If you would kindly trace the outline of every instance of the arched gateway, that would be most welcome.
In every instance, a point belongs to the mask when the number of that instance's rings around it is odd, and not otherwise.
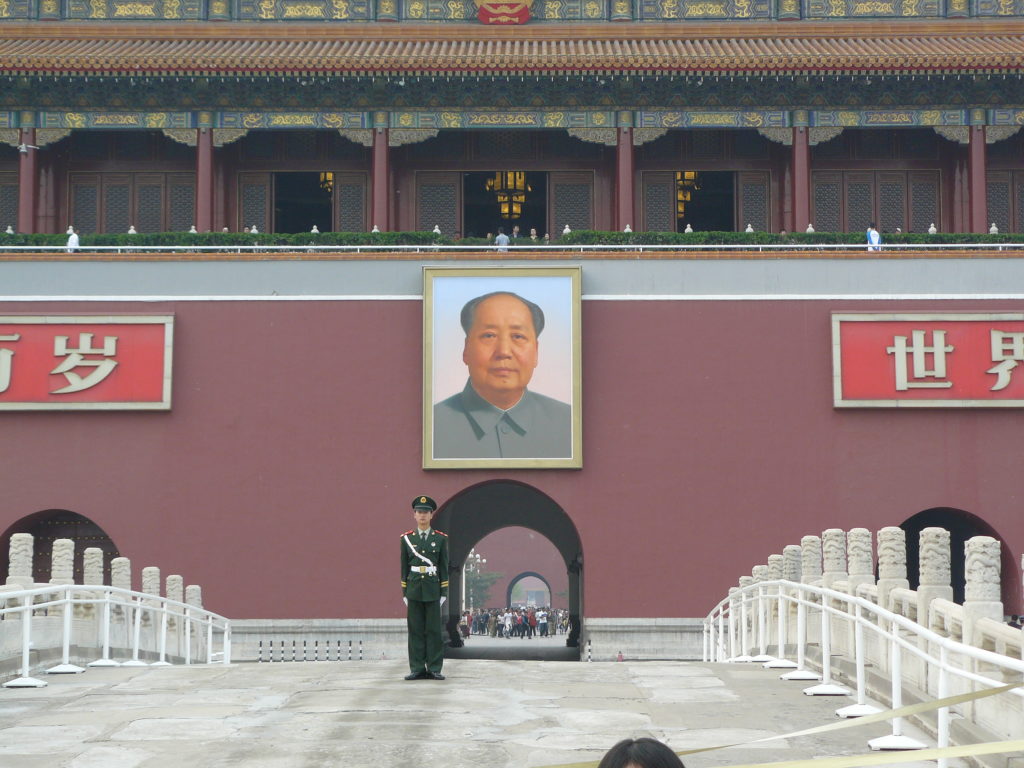
[[[448,533],[450,550],[449,606],[460,606],[463,587],[462,578],[463,567],[471,549],[486,536],[507,526],[519,526],[531,529],[546,537],[556,547],[564,562],[568,576],[568,599],[571,625],[566,644],[575,648],[579,643],[583,607],[582,584],[582,546],[576,527],[566,512],[549,497],[531,486],[507,480],[497,480],[470,487],[453,497],[438,510],[435,522],[437,528]],[[451,644],[456,647],[463,645],[457,629],[458,616],[456,611],[447,618],[447,628]]]

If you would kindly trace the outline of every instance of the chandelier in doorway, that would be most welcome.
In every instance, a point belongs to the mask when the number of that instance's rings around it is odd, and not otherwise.
[[[522,207],[526,199],[526,193],[532,191],[525,178],[525,172],[519,171],[497,171],[492,178],[488,178],[485,184],[485,189],[496,194],[500,215],[503,219],[515,219],[520,217],[522,213]]]
[[[686,204],[692,199],[692,193],[700,189],[698,176],[698,172],[694,171],[680,171],[675,173],[676,189],[676,198],[677,218],[684,217]]]
[[[333,191],[334,181],[334,172],[321,172],[319,175],[319,186],[322,191],[329,194]]]

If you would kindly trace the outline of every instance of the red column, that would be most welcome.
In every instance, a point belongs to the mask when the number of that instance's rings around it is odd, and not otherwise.
[[[35,128],[23,128],[20,132],[20,141],[24,148],[19,155],[19,196],[17,226],[17,233],[35,233],[36,217],[36,206],[38,187],[37,149],[29,147],[35,143]]]
[[[628,127],[619,127],[617,132],[616,193],[616,228],[621,231],[628,225],[635,230],[639,230],[640,226],[635,226],[634,189],[634,150],[632,128]]]
[[[372,184],[371,227],[376,226],[381,231],[389,231],[389,161],[388,128],[375,128],[373,135],[372,173]]]
[[[207,232],[212,230],[213,218],[213,137],[212,128],[198,128],[197,133],[197,175],[197,185],[195,225],[198,232]]]
[[[810,201],[810,158],[808,128],[804,127],[793,127],[792,157],[792,206],[793,218],[791,232],[803,232],[811,222]]]
[[[968,162],[968,219],[969,231],[975,233],[984,233],[988,232],[987,215],[987,203],[985,130],[983,126],[970,126],[969,131]]]

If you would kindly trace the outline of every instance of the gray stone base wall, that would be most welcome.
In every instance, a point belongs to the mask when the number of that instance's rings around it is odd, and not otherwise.
[[[405,658],[407,654],[406,623],[404,619],[315,619],[303,620],[276,619],[272,620],[232,620],[232,660],[240,662],[310,660],[348,660],[350,652],[352,660],[373,660]]]
[[[372,660],[405,658],[407,651],[406,621],[402,619],[332,619],[298,620],[277,619],[273,620],[236,620],[232,622],[232,661],[264,661],[341,660],[354,659]],[[703,650],[701,619],[631,618],[627,619],[585,618],[581,637],[580,658],[586,662],[588,649],[594,661],[616,660],[620,651],[624,659],[637,660],[671,659],[680,660],[700,660]]]
[[[605,661],[616,660],[621,652],[623,660],[701,660],[703,653],[703,637],[702,620],[695,618],[585,618],[581,641],[581,660]]]

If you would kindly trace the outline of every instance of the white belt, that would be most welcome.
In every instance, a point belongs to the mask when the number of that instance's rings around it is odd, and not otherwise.
[[[437,567],[432,565],[430,566],[410,566],[410,573],[417,573],[422,574],[433,575],[437,573]]]

